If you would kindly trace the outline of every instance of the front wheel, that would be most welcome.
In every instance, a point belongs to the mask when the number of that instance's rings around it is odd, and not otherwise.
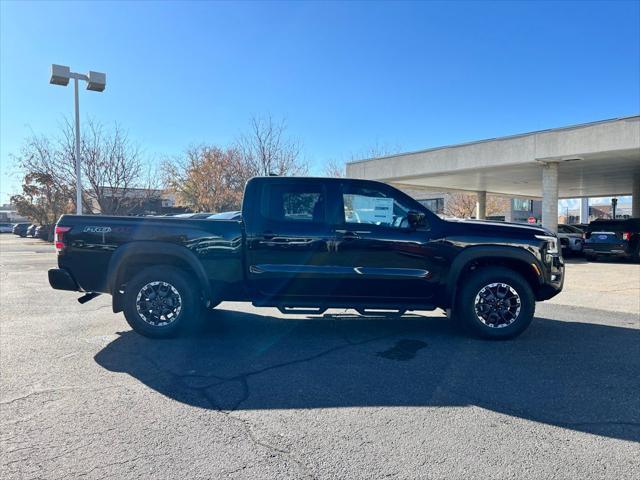
[[[530,285],[521,275],[510,269],[499,267],[485,267],[475,271],[465,278],[456,299],[455,314],[456,320],[464,326],[466,330],[478,337],[489,339],[508,339],[520,335],[531,323],[535,309],[535,298]]]
[[[132,329],[145,336],[155,338],[169,338],[199,323],[201,310],[200,305],[199,290],[189,276],[181,270],[170,267],[159,266],[147,268],[128,281],[125,288],[123,309],[125,317]]]

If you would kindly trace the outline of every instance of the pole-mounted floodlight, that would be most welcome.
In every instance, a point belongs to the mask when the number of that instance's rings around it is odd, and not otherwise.
[[[87,90],[102,92],[106,86],[106,74],[98,72],[90,71],[86,75],[69,71],[71,67],[52,64],[51,71],[50,83],[56,85],[67,86],[70,79],[74,79],[75,95],[75,149],[76,189],[76,214],[82,215],[82,199],[81,176],[80,149],[80,130],[78,80],[83,80],[87,82]]]

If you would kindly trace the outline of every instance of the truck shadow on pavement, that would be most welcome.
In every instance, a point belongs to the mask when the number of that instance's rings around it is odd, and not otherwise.
[[[165,396],[195,407],[224,410],[289,409],[386,406],[394,407],[411,406],[440,407],[473,405],[503,414],[592,434],[640,442],[640,331],[635,329],[537,318],[527,332],[517,339],[505,342],[482,341],[459,335],[446,319],[414,316],[391,319],[362,318],[346,319],[341,316],[292,320],[225,310],[214,311],[204,329],[190,336],[171,340],[150,340],[130,331],[123,332],[95,356],[96,363],[111,371],[125,372]]]

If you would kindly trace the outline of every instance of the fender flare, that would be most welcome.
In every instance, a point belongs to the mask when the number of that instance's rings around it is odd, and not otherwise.
[[[473,261],[490,257],[519,261],[530,267],[538,280],[538,286],[543,285],[544,281],[543,273],[544,271],[540,261],[530,252],[520,247],[492,245],[484,246],[472,246],[466,248],[456,256],[452,264],[446,279],[446,291],[449,292],[449,306],[454,305],[457,291],[459,277],[466,267]],[[541,274],[537,274],[532,266],[533,263]]]
[[[118,294],[118,288],[120,284],[120,279],[123,272],[123,268],[128,261],[142,255],[146,256],[171,257],[178,259],[186,263],[195,274],[195,277],[201,287],[206,301],[212,301],[212,295],[211,286],[203,266],[194,253],[185,247],[168,242],[150,241],[136,241],[127,243],[116,249],[109,262],[107,273],[108,291],[113,295],[113,307],[114,311],[121,311],[121,295]]]

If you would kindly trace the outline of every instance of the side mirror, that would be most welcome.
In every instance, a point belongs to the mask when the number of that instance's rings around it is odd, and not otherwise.
[[[423,212],[413,211],[409,211],[407,215],[407,219],[409,224],[412,228],[420,227],[425,225],[425,215]]]

